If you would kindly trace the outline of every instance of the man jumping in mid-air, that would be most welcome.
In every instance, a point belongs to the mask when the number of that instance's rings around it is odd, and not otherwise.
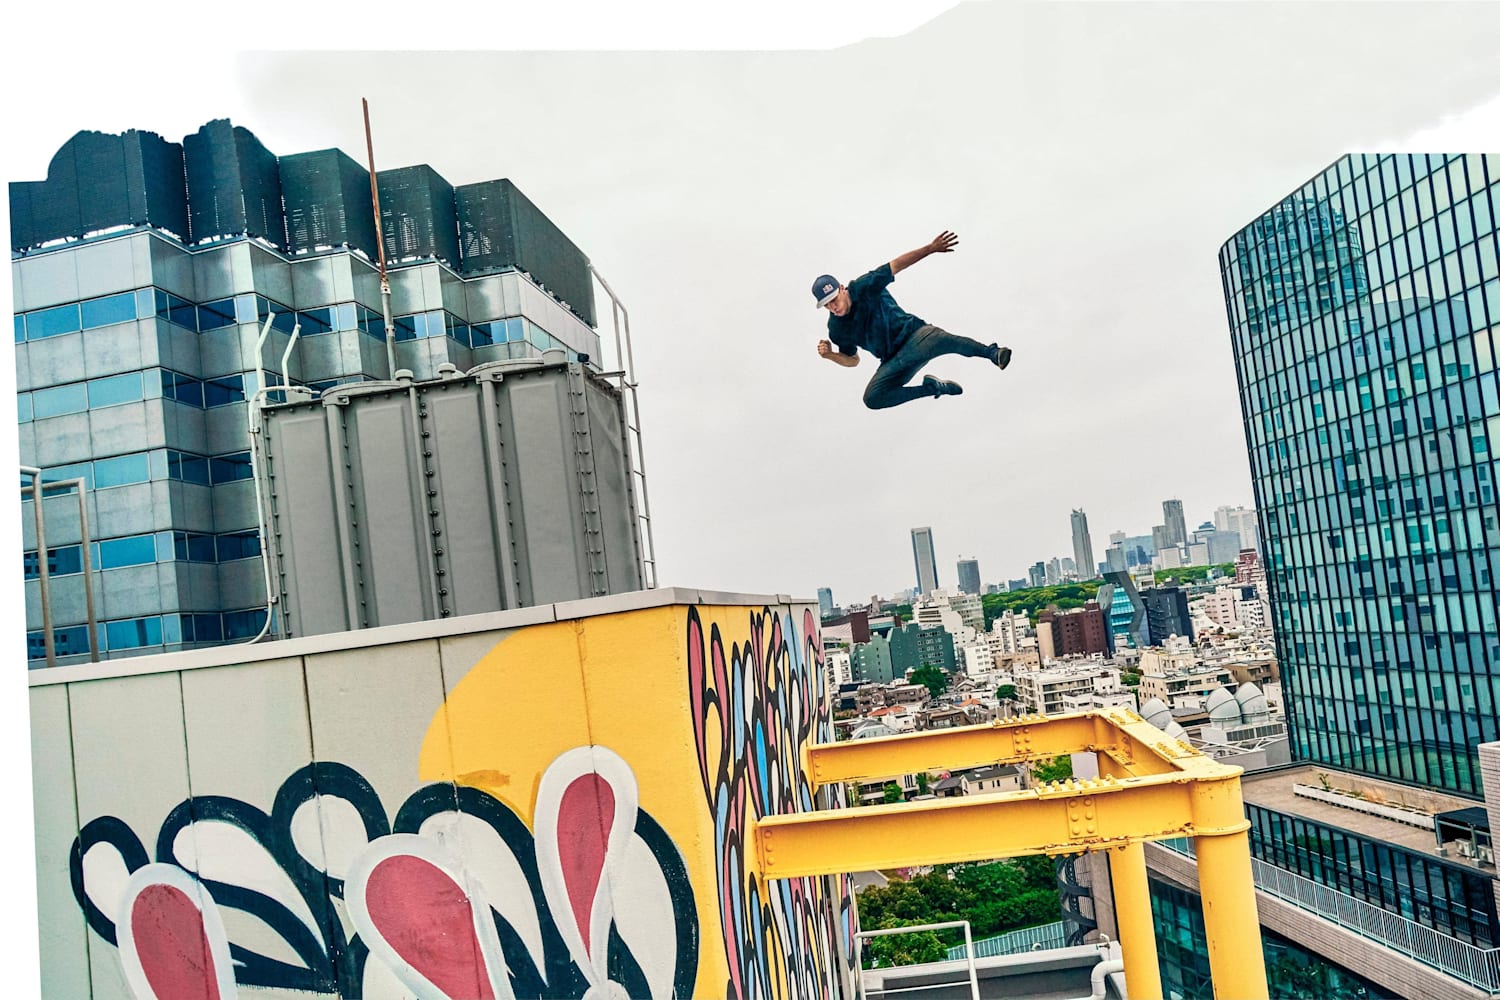
[[[1003,370],[1008,365],[1012,351],[993,342],[987,346],[974,340],[947,332],[901,310],[887,289],[897,273],[933,253],[950,253],[959,240],[946,230],[926,245],[901,255],[843,286],[832,275],[821,275],[813,284],[812,292],[819,307],[827,307],[829,339],[818,341],[818,355],[850,369],[859,363],[857,349],[863,347],[881,361],[863,394],[864,404],[873,409],[891,407],[918,398],[961,394],[962,386],[927,374],[919,384],[906,384],[926,363],[943,354],[985,358]]]

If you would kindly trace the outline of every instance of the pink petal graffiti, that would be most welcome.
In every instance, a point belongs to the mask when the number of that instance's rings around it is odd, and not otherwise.
[[[121,905],[117,937],[126,981],[136,1000],[234,1000],[237,996],[227,937],[218,909],[208,891],[197,880],[177,866],[159,863],[142,866],[128,880]]]
[[[345,884],[345,896],[352,922],[370,949],[419,1000],[509,1000],[513,997],[490,908],[456,860],[434,842],[413,834],[393,834],[374,841],[355,860]]]
[[[574,960],[591,985],[587,998],[624,992],[609,981],[608,958],[609,931],[614,918],[614,881],[624,866],[638,808],[638,792],[633,772],[622,758],[602,746],[584,746],[563,753],[548,767],[538,786],[535,829],[538,872],[548,906],[557,918],[557,927]]]

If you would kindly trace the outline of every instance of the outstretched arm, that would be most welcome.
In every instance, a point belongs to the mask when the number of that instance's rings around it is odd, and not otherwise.
[[[929,243],[919,248],[900,255],[890,262],[890,267],[893,275],[933,253],[944,253],[951,252],[958,241],[956,234],[945,230]]]
[[[844,367],[854,367],[858,365],[859,359],[857,355],[847,355],[834,349],[830,341],[825,339],[818,342],[817,349],[819,355]]]

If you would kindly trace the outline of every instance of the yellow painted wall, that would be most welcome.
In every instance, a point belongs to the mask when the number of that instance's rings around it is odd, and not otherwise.
[[[640,808],[657,820],[684,855],[703,939],[693,996],[798,997],[843,993],[851,970],[848,883],[843,877],[766,883],[756,870],[750,826],[760,814],[808,808],[811,793],[801,769],[801,749],[809,738],[827,738],[828,717],[816,619],[804,610],[680,605],[524,628],[498,644],[450,691],[423,744],[419,774],[426,781],[451,781],[481,789],[504,802],[534,829],[540,776],[556,756],[570,748],[589,745],[607,748],[627,761],[638,785]]]

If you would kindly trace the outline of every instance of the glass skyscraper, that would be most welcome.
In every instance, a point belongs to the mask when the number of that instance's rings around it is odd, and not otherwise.
[[[1500,394],[1494,357],[1500,332],[1500,274],[1496,251],[1500,156],[1400,155],[1343,157],[1234,236],[1221,250],[1220,261],[1253,480],[1263,537],[1295,758],[1469,796],[1481,794],[1477,744],[1499,739],[1500,651],[1496,622],[1500,544],[1494,465],[1500,433]]]
[[[1250,770],[1242,780],[1261,915],[1265,939],[1274,996],[1500,995],[1500,923],[1490,820],[1500,813],[1500,759],[1496,708],[1500,663],[1494,574],[1500,563],[1493,459],[1500,421],[1494,339],[1500,331],[1500,275],[1496,252],[1500,156],[1398,155],[1343,157],[1232,236],[1219,257],[1275,628],[1293,763]],[[1148,853],[1164,980],[1172,997],[1206,996],[1191,864],[1154,844]]]

